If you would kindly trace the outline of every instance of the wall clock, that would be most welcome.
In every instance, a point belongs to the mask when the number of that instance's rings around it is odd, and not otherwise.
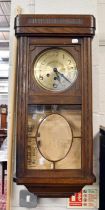
[[[91,42],[95,32],[95,17],[88,15],[18,15],[15,20],[15,31],[18,41],[17,75],[17,145],[16,168],[16,176],[14,179],[17,184],[24,184],[28,189],[30,191],[41,197],[66,197],[75,192],[79,191],[84,185],[91,184],[95,181],[95,176],[93,175],[92,128],[92,96],[91,91],[92,87],[91,74]]]

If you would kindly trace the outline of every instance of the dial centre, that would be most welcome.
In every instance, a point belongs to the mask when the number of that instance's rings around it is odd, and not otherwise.
[[[57,68],[54,67],[53,70],[55,72],[57,72]]]

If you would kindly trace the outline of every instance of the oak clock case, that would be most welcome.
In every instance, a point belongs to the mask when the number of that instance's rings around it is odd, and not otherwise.
[[[91,77],[91,42],[95,29],[95,21],[93,16],[85,15],[21,15],[16,17],[15,22],[15,31],[18,41],[18,52],[17,75],[17,151],[16,174],[16,178],[14,178],[17,184],[23,184],[27,187],[29,191],[33,192],[41,197],[66,197],[73,193],[78,191],[87,184],[91,184],[96,180],[93,174],[92,155],[92,122]]]

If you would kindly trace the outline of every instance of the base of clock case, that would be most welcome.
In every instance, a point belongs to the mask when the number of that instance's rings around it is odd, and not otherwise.
[[[44,179],[44,183],[40,182],[40,184],[38,180],[38,183],[35,178],[35,183],[33,183],[34,180],[30,178],[16,178],[15,176],[14,181],[19,185],[25,185],[27,189],[31,192],[35,194],[39,197],[44,197],[42,198],[49,197],[69,197],[75,193],[81,191],[81,190],[85,185],[89,185],[94,183],[96,179],[94,175],[92,173],[92,175],[87,177],[76,179],[78,178],[67,179],[68,181],[64,183],[63,184],[63,179],[62,182],[57,183],[58,180],[55,180],[53,183],[51,182],[48,183],[47,180]]]

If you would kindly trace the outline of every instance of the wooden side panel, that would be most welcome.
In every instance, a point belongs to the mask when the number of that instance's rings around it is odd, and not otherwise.
[[[83,153],[83,157],[85,157],[86,158],[82,158],[83,162],[84,173],[85,175],[90,174],[92,174],[93,152],[93,143],[92,126],[92,79],[91,62],[91,42],[90,38],[84,38],[83,42],[83,46],[82,50],[83,54],[83,58],[84,62],[82,62],[83,64],[82,82],[82,105],[82,126],[83,144],[83,150],[82,148]]]
[[[17,168],[17,172],[16,172],[19,177],[24,175],[24,170],[25,170],[24,166],[25,160],[25,142],[27,131],[26,125],[27,119],[27,97],[28,85],[27,87],[28,81],[28,72],[27,68],[28,58],[27,53],[28,43],[27,45],[28,39],[26,38],[21,37],[18,41],[18,52],[17,77],[17,150],[16,154]]]

